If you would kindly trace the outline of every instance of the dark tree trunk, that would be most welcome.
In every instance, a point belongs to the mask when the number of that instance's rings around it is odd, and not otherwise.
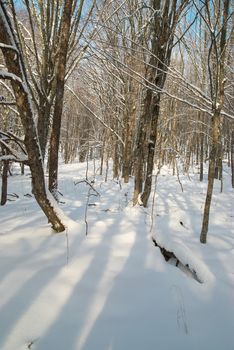
[[[131,172],[132,164],[132,141],[131,130],[130,121],[130,117],[131,116],[127,115],[127,119],[125,122],[126,127],[125,134],[125,144],[123,158],[123,163],[122,176],[124,180],[125,183],[128,183],[129,179],[129,176]]]
[[[206,197],[204,211],[203,216],[202,231],[201,229],[200,242],[202,243],[206,243],[209,224],[210,209],[212,197],[215,174],[216,160],[218,152],[218,147],[219,147],[218,143],[220,136],[220,111],[215,111],[213,118],[212,125],[212,141],[210,154],[209,159],[208,180],[208,184]]]
[[[231,165],[232,181],[232,188],[234,188],[234,130],[232,130],[231,137]]]
[[[56,80],[56,91],[54,111],[53,118],[51,134],[50,142],[49,161],[49,189],[52,194],[57,198],[58,178],[58,163],[59,145],[60,137],[61,123],[63,108],[64,91],[66,70],[67,56],[70,34],[71,21],[73,5],[73,0],[66,0],[64,6],[62,18],[61,31],[61,39],[59,44],[58,59],[58,64]]]
[[[115,137],[114,146],[113,163],[113,178],[118,178],[119,176],[119,140],[116,138]]]
[[[7,189],[8,177],[9,161],[5,160],[6,161],[3,161],[2,178],[2,183],[1,200],[1,205],[4,206],[7,200]]]
[[[204,171],[203,167],[204,157],[204,136],[205,135],[201,134],[200,139],[200,144],[201,142],[200,147],[200,180],[202,183],[203,179],[203,175]]]
[[[142,195],[142,201],[144,206],[146,207],[148,202],[149,197],[151,192],[152,182],[152,178],[154,166],[154,160],[155,150],[157,139],[157,131],[158,121],[160,109],[159,102],[160,104],[160,96],[158,93],[158,96],[154,98],[153,118],[152,118],[150,134],[148,144],[147,166],[145,183],[144,186],[144,191]]]
[[[135,179],[134,186],[134,192],[133,203],[134,205],[138,204],[139,200],[138,200],[140,195],[141,195],[143,187],[144,173],[144,168],[146,149],[145,143],[147,131],[146,128],[146,121],[147,111],[149,111],[152,92],[151,90],[147,90],[146,95],[144,101],[144,111],[141,117],[137,126],[138,133],[134,152],[134,175]]]
[[[21,170],[21,175],[24,175],[25,171],[24,163],[22,163],[20,164]]]

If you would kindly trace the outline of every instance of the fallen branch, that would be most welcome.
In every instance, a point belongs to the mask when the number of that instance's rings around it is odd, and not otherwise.
[[[155,238],[155,237],[152,236],[151,238],[154,245],[154,246],[159,248],[166,262],[169,262],[170,259],[175,259],[176,261],[176,267],[180,268],[181,271],[185,272],[185,271],[189,272],[190,276],[194,278],[197,282],[202,283],[203,283],[199,278],[195,270],[190,268],[189,264],[184,265],[173,252],[167,250],[163,247],[158,244]]]

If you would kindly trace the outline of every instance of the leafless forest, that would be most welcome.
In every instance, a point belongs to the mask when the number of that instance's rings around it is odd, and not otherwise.
[[[49,177],[48,186],[55,199],[59,200],[59,180],[58,165],[61,158],[64,162],[100,160],[100,167],[96,170],[101,174],[106,174],[110,164],[113,168],[113,177],[128,182],[130,177],[134,178],[134,191],[132,195],[134,205],[142,205],[146,207],[151,194],[153,172],[166,164],[172,167],[174,176],[180,177],[180,173],[189,174],[190,167],[196,165],[200,173],[200,181],[207,181],[207,190],[200,241],[206,244],[214,179],[220,179],[220,191],[222,191],[223,164],[231,169],[230,181],[234,187],[234,71],[233,63],[234,45],[234,4],[232,0],[44,0],[0,1],[0,162],[2,181],[1,205],[5,205],[11,162],[20,162],[23,173],[25,165],[30,167],[32,178],[32,192],[56,232],[64,231],[63,223],[55,211],[47,194],[45,172]],[[208,178],[204,176],[204,164],[208,164]]]

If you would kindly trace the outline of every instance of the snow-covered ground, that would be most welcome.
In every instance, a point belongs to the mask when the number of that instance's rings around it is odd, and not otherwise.
[[[187,350],[234,350],[234,193],[230,186],[230,176],[224,176],[224,191],[220,194],[220,183],[216,180],[211,212],[208,245],[200,245],[199,237],[207,183],[198,182],[198,175],[180,176],[184,191],[182,192],[177,177],[170,175],[169,169],[163,168],[158,178],[153,212],[151,202],[148,209],[141,207],[133,208],[131,204],[132,182],[124,184],[110,178],[105,184],[104,177],[96,176],[93,185],[100,197],[84,182],[74,185],[85,177],[85,163],[60,166],[60,189],[62,193],[60,207],[66,215],[67,233],[54,234],[33,198],[25,195],[30,194],[30,176],[15,175],[9,179],[9,193],[16,193],[20,198],[10,196],[6,205],[0,209],[0,350],[36,349],[41,350]],[[189,264],[203,283],[198,282],[180,269],[165,261],[159,249],[154,246],[151,240],[152,235],[168,250],[173,251],[183,264]],[[89,181],[94,180],[91,163],[89,169]],[[85,215],[88,225],[84,222]]]

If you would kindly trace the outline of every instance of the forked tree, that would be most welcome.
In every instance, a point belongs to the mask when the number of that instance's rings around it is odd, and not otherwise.
[[[164,86],[171,58],[172,50],[174,46],[174,36],[177,24],[181,15],[190,1],[188,0],[164,0],[151,0],[152,19],[150,24],[151,32],[151,36],[150,55],[145,79],[148,86],[145,92],[144,105],[139,127],[139,131],[136,148],[135,167],[135,180],[134,201],[136,205],[140,194],[143,205],[147,206],[148,201],[151,191],[155,151],[157,139],[157,135],[158,121],[160,113],[160,109],[161,93]],[[144,188],[143,187],[143,170],[144,162],[146,162],[146,170]],[[141,194],[143,188],[143,193]]]
[[[13,0],[9,0],[10,8],[19,45],[19,49],[25,61],[25,65],[30,81],[29,88],[32,98],[34,107],[37,113],[37,127],[43,162],[45,158],[49,136],[50,136],[49,147],[49,189],[56,199],[58,183],[58,156],[60,140],[60,133],[63,108],[65,84],[72,72],[76,68],[87,49],[88,45],[94,34],[95,30],[91,30],[90,20],[96,8],[96,0],[92,0],[88,4],[83,0],[53,0],[49,1],[45,0],[40,1],[26,0],[22,5],[22,11],[18,10]],[[85,32],[88,26],[88,33]]]
[[[18,48],[16,37],[3,1],[1,0],[0,3],[0,47],[4,57],[7,70],[1,71],[0,76],[1,79],[6,79],[10,81],[13,89],[17,106],[25,134],[25,146],[27,151],[29,164],[32,176],[32,190],[37,201],[47,217],[53,228],[57,232],[65,231],[65,228],[54,208],[48,198],[46,193],[42,158],[33,114],[32,103],[29,92],[28,85],[27,74],[24,65],[23,57],[22,57]]]

